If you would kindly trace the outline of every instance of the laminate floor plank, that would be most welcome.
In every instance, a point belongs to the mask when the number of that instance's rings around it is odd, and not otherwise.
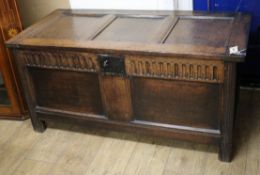
[[[8,139],[12,138],[13,134],[14,136],[15,131],[19,129],[22,125],[23,123],[19,121],[12,121],[4,120],[0,120],[0,147],[4,147],[3,146],[8,140]]]
[[[240,135],[241,142],[240,140],[240,146],[239,150],[235,155],[235,157],[229,167],[229,175],[243,175],[245,172],[246,165],[247,159],[247,153],[248,143],[246,143],[246,141],[245,136]]]
[[[235,131],[233,136],[234,138],[234,144],[233,142],[234,148],[234,156],[235,156],[232,162],[229,167],[229,171],[230,175],[243,175],[245,174],[247,158],[248,142],[248,135],[250,132],[250,127],[247,120],[248,111],[251,107],[253,91],[241,91],[240,96],[241,99],[238,108],[237,115],[235,123]]]
[[[260,91],[254,91],[252,95],[252,99],[250,100],[249,109],[250,110],[247,114],[247,116],[243,116],[247,119],[244,121],[248,123],[247,128],[246,127],[247,138],[246,142],[248,143],[247,152],[247,158],[245,171],[245,175],[259,175],[260,173]]]
[[[194,145],[193,146],[193,152],[192,156],[193,162],[192,160],[190,164],[191,166],[186,167],[185,171],[188,175],[188,171],[192,173],[189,174],[196,175],[200,175],[204,174],[205,170],[205,164],[208,158],[209,152],[208,154],[209,148],[209,146],[207,145],[196,144]],[[186,156],[188,156],[186,151]],[[192,169],[192,170],[189,169],[193,168]]]
[[[84,175],[87,170],[89,166],[92,162],[96,156],[97,152],[100,150],[101,146],[105,140],[104,139],[104,134],[103,136],[97,135],[95,130],[90,131],[82,128],[76,131],[80,131],[79,133],[75,133],[75,135],[73,135],[73,143],[64,150],[64,152],[57,161],[53,168],[52,169],[50,174],[55,175]]]
[[[146,167],[143,172],[145,172],[142,174],[157,175],[162,175],[164,171],[165,166],[169,156],[171,148],[168,146],[156,145],[155,151],[151,161],[150,162],[149,166]]]
[[[153,156],[154,157],[156,146],[157,145],[153,144],[153,139],[149,138],[145,139],[141,139],[137,144],[134,151],[133,152],[126,167],[125,168],[123,175],[141,175],[145,174],[145,170],[149,165],[152,160]]]
[[[30,151],[27,156],[28,159],[43,161],[51,163],[55,163],[61,155],[66,147],[73,143],[73,136],[75,133],[69,130],[71,126],[67,125],[64,125],[62,129],[66,129],[65,130],[61,130],[57,129],[49,128],[42,134],[40,141],[36,143]]]
[[[167,162],[166,163],[165,168],[163,174],[164,175],[178,175],[180,174],[178,168],[180,168],[181,164],[181,159],[180,161],[182,154],[182,148],[176,147],[174,147],[174,145],[176,146],[175,140],[172,144],[172,145]]]
[[[12,175],[48,175],[50,170],[53,165],[53,164],[46,162],[33,160],[27,159],[26,159],[22,161],[22,162],[19,166],[14,172]]]
[[[207,160],[204,165],[205,167],[205,171],[203,175],[229,175],[229,170],[230,172],[229,166],[231,165],[230,163],[222,162],[218,160],[218,155],[216,154],[218,150],[218,148],[214,146],[210,146],[209,149],[210,152],[208,154]]]
[[[179,174],[186,174],[191,175],[189,174],[195,175],[199,174],[199,175],[203,174],[204,170],[205,167],[203,166],[205,163],[207,156],[208,147],[207,145],[203,145],[197,144],[174,141],[171,150],[169,157],[169,158],[165,167],[164,175]]]
[[[125,156],[123,161],[120,156],[122,153],[122,155],[126,154],[127,155],[131,154],[132,149],[133,151],[134,144],[127,142],[123,139],[124,135],[119,133],[114,132],[110,132],[107,138],[104,138],[104,140],[103,144],[97,154],[95,158],[92,162],[87,171],[84,175],[103,175],[112,174],[113,172],[111,171],[115,164],[119,163],[120,160],[123,166],[124,165],[126,164],[122,162],[125,160],[127,161],[126,157]],[[125,147],[127,143],[132,145],[128,145],[128,147]],[[121,167],[119,165],[119,170],[115,169],[119,172]],[[125,150],[125,148],[130,148],[129,150]]]
[[[39,136],[40,134],[33,131],[33,129],[29,120],[28,120],[24,122],[23,122],[22,126],[18,129],[15,131],[14,136],[11,137],[3,147],[1,147],[0,160],[0,174],[3,175],[10,175],[15,169],[23,160],[25,157],[27,153],[37,141],[38,139],[39,141]]]
[[[121,139],[118,141],[115,140],[112,144],[112,147],[110,151],[109,152],[110,155],[106,161],[105,165],[103,166],[103,170],[100,172],[103,172],[103,175],[121,175],[123,174],[125,169],[136,146],[138,142],[137,139],[138,137],[133,135],[123,134]]]

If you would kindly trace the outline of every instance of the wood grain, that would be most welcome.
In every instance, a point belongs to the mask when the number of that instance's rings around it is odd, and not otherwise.
[[[103,100],[108,118],[112,120],[123,121],[128,121],[132,120],[132,109],[130,89],[130,81],[120,77],[114,76],[100,76],[101,91],[103,92]]]
[[[196,60],[177,58],[171,58],[149,57],[144,57],[128,56],[125,61],[125,64],[127,75],[137,77],[157,78],[160,79],[181,80],[214,83],[223,83],[224,79],[224,64],[219,61],[210,61]]]
[[[67,70],[83,72],[95,72],[99,71],[99,65],[95,56],[91,54],[72,52],[67,52],[65,53],[61,51],[49,52],[31,52],[33,51],[27,52],[26,51],[22,53],[24,58],[26,61],[26,66],[31,67],[41,68],[48,69]]]
[[[25,159],[15,170],[13,174],[14,175],[37,175],[48,175],[49,172],[53,165],[50,163],[41,161],[37,161],[28,159]]]

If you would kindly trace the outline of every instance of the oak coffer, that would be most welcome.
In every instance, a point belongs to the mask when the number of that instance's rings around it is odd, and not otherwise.
[[[233,14],[227,14],[163,11],[115,11],[93,10],[57,10],[9,41],[6,44],[13,50],[29,108],[32,122],[36,131],[43,132],[46,127],[45,122],[52,120],[59,122],[64,122],[68,121],[95,127],[124,131],[135,132],[151,135],[219,145],[219,158],[223,161],[230,161],[232,149],[232,133],[235,109],[236,85],[236,64],[244,60],[247,46],[248,33],[250,24],[250,16],[241,13]]]

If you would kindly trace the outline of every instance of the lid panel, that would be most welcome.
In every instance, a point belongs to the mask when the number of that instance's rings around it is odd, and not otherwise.
[[[57,20],[51,25],[50,25],[43,30],[33,36],[35,38],[45,38],[47,39],[52,38],[59,39],[80,40],[88,40],[92,38],[95,34],[95,32],[99,30],[109,19],[109,15],[98,15],[100,16],[90,15],[81,16],[73,15],[64,15],[63,17]]]
[[[180,18],[170,34],[169,35],[165,42],[167,44],[179,44],[198,45],[202,45],[216,47],[225,47],[229,38],[231,30],[233,18]]]
[[[153,41],[155,33],[156,34],[158,34],[158,31],[163,23],[165,17],[154,17],[149,18],[141,17],[117,17],[116,19],[95,38],[95,40],[110,41],[114,41],[135,42],[152,42],[156,43],[156,41]]]

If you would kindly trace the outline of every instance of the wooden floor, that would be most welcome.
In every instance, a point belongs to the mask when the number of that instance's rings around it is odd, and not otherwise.
[[[93,130],[74,126],[50,124],[50,127],[42,134],[34,132],[29,120],[22,122],[0,120],[0,175],[90,175],[160,175],[260,175],[260,91],[252,91],[242,90],[240,94],[240,101],[238,115],[236,122],[235,133],[235,156],[232,163],[225,163],[218,161],[217,152],[217,147],[169,140],[156,138],[147,138],[142,136],[111,132]]]

